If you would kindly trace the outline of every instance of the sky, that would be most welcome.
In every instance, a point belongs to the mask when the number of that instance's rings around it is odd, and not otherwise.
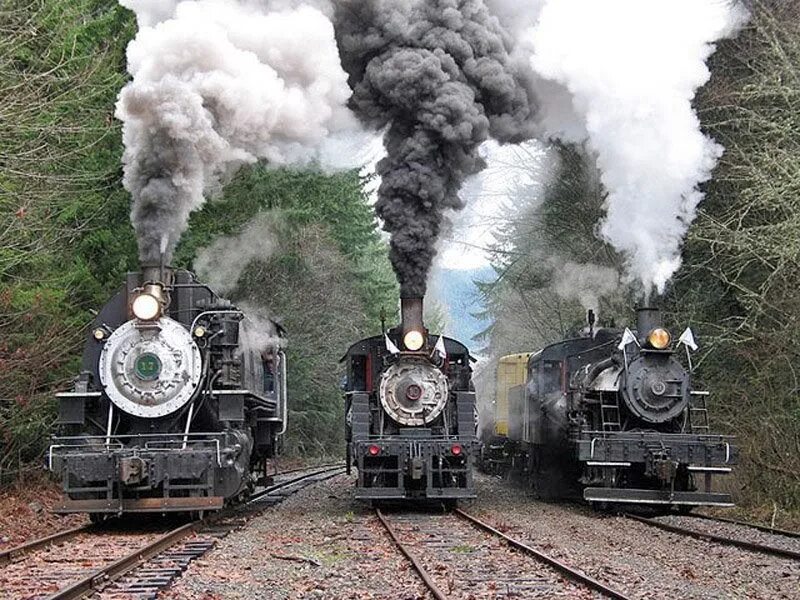
[[[529,183],[537,177],[536,167],[545,157],[545,149],[539,142],[530,142],[520,146],[514,145],[501,146],[492,140],[483,145],[481,152],[488,165],[485,170],[467,181],[460,195],[465,204],[465,209],[449,214],[452,226],[442,237],[429,280],[428,300],[438,303],[445,311],[446,335],[456,338],[473,348],[478,345],[471,339],[489,325],[473,316],[484,309],[474,280],[491,281],[494,275],[486,250],[496,243],[494,232],[503,225],[503,215],[514,206],[513,190],[518,183]],[[365,175],[374,174],[376,164],[383,156],[382,148],[378,145],[370,147],[370,161],[361,172]],[[376,177],[370,187],[371,204],[376,202],[379,181]]]

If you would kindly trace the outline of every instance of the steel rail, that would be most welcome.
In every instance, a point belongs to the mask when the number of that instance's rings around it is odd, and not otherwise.
[[[511,537],[485,522],[459,508],[455,508],[454,513],[478,528],[494,535],[502,539],[512,547],[545,563],[561,573],[571,580],[593,589],[606,596],[619,600],[631,600],[628,596],[606,585],[586,574],[528,545],[521,541]]]
[[[0,566],[7,564],[11,562],[18,557],[35,550],[49,546],[59,542],[73,538],[82,533],[87,533],[92,530],[92,525],[88,524],[70,529],[61,531],[51,535],[28,542],[22,544],[0,553]]]
[[[320,480],[320,482],[324,481],[337,475],[345,469],[343,463],[335,466],[321,469],[312,473],[308,473],[291,479],[287,481],[278,483],[268,487],[250,496],[245,505],[251,504],[279,490],[315,476],[324,474],[331,473],[330,477]]]
[[[728,518],[711,516],[698,513],[696,514],[687,515],[693,518],[697,518],[710,521],[715,521],[753,528],[766,533],[794,538],[800,538],[800,532],[792,531],[758,524],[747,521],[742,521]]]
[[[299,472],[312,470],[315,469],[322,469],[330,467],[346,467],[345,463],[339,462],[335,463],[327,463],[316,465],[312,465],[304,467],[290,469],[281,471],[274,473],[274,476],[278,476],[291,474]]]
[[[195,521],[175,529],[160,537],[151,543],[93,572],[76,582],[48,597],[48,600],[76,600],[121,576],[127,573],[192,534],[202,522]]]
[[[415,555],[399,538],[396,532],[383,515],[379,508],[375,508],[376,515],[397,547],[401,552],[410,562],[436,600],[447,600],[447,597],[436,584]]]
[[[170,531],[149,544],[93,572],[76,582],[48,597],[47,600],[78,600],[131,572],[149,560],[165,551],[196,532],[201,531],[203,526],[212,525],[222,517],[235,513],[236,509],[242,506],[232,507],[230,513],[217,513],[204,519],[196,520]],[[249,499],[243,506],[248,506],[276,491],[305,480],[321,475],[330,474],[314,482],[319,483],[336,476],[345,469],[340,465],[309,473],[268,487]]]
[[[645,517],[624,513],[624,517],[670,532],[688,536],[698,539],[737,547],[764,554],[768,554],[796,560],[800,560],[800,552],[790,550],[722,536],[669,524]]]

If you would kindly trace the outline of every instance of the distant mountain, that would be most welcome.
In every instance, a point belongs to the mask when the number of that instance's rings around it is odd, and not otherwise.
[[[485,309],[474,281],[491,281],[497,276],[491,266],[487,265],[478,269],[468,270],[447,269],[440,267],[435,270],[433,275],[432,286],[434,298],[446,311],[446,324],[445,333],[473,348],[478,345],[471,339],[489,326],[488,322],[476,318],[472,315]]]

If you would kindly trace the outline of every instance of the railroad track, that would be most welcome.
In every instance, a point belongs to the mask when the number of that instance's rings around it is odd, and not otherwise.
[[[800,561],[800,544],[793,544],[799,549],[791,549],[788,544],[776,545],[782,541],[773,537],[773,543],[766,543],[745,539],[748,534],[744,529],[740,529],[737,536],[733,536],[733,529],[729,527],[726,531],[731,535],[726,535],[721,532],[713,532],[706,530],[686,527],[673,523],[668,523],[655,519],[627,513],[622,513],[624,517],[662,530],[716,543],[738,547],[754,552],[782,557]],[[689,516],[684,518],[690,520],[705,520],[736,527],[747,528],[757,531],[768,533],[773,536],[784,536],[789,541],[800,537],[796,532],[771,531],[767,528],[744,522],[706,517]]]
[[[195,560],[212,548],[220,538],[246,524],[249,518],[304,488],[337,476],[345,470],[343,464],[319,468],[274,484],[255,493],[247,503],[198,520],[183,524],[167,532],[154,530],[114,532],[95,526],[78,527],[22,545],[0,554],[0,589],[6,598],[69,600],[87,597],[101,591],[103,595],[131,598],[155,598],[160,590],[168,586]]]
[[[578,570],[506,534],[461,509],[445,514],[404,513],[388,517],[377,508],[376,515],[398,548],[409,561],[436,600],[461,597],[544,597],[593,598],[599,595],[620,600],[628,600],[627,596]]]
[[[765,533],[779,535],[785,537],[795,538],[800,539],[800,532],[792,531],[758,524],[747,521],[738,520],[721,517],[710,516],[698,513],[696,513],[691,515],[692,518],[730,524],[752,528]]]

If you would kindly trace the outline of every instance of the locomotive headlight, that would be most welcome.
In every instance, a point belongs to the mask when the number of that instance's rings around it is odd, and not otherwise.
[[[103,341],[107,336],[107,331],[102,328],[98,328],[93,331],[93,336],[95,340],[99,341]]]
[[[649,345],[658,350],[664,350],[671,344],[671,336],[667,330],[662,328],[657,328],[650,332],[647,338]]]
[[[197,326],[194,331],[194,336],[198,338],[202,338],[206,335],[206,331],[205,327],[201,326]]]
[[[424,342],[424,337],[421,331],[413,330],[407,333],[404,338],[404,345],[406,349],[412,351],[416,351],[420,350],[423,346]]]
[[[137,319],[144,321],[150,321],[155,320],[160,317],[161,311],[161,304],[155,296],[144,293],[136,297],[132,304],[132,312]]]

